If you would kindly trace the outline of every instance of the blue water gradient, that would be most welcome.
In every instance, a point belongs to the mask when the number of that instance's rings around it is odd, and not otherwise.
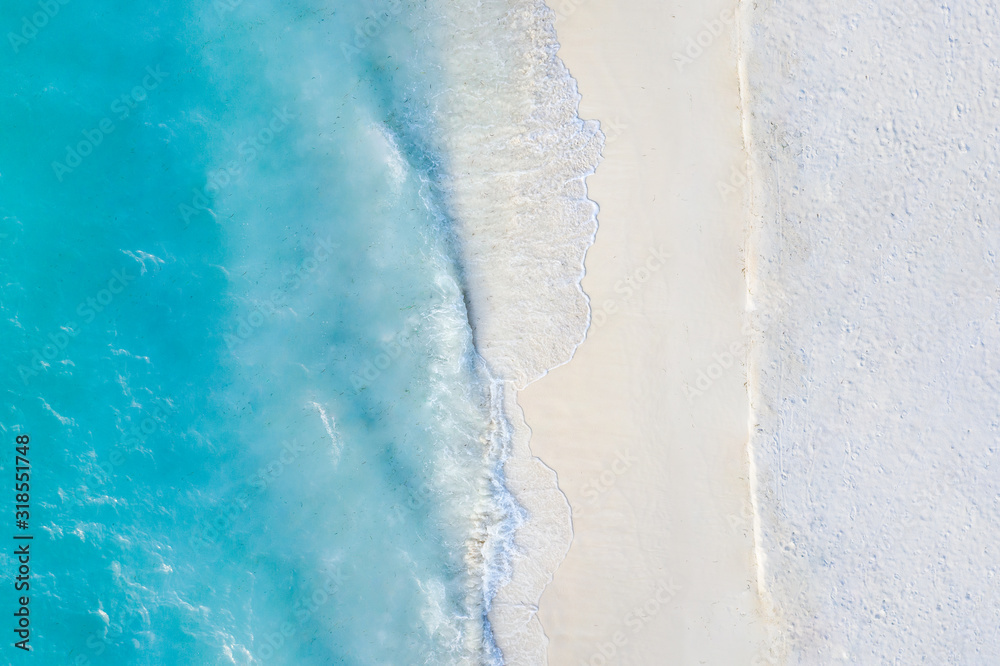
[[[419,3],[240,0],[149,2],[11,0],[0,8],[0,24],[10,29],[0,61],[0,346],[3,350],[1,489],[11,490],[14,434],[30,433],[32,468],[32,662],[39,664],[448,664],[493,660],[474,534],[498,493],[495,465],[504,434],[495,410],[497,395],[473,348],[449,216],[434,184],[441,168],[430,110],[442,75],[421,41]],[[13,559],[4,547],[3,590],[11,590]],[[15,663],[30,663],[6,639],[0,653]],[[4,616],[14,595],[0,595]]]

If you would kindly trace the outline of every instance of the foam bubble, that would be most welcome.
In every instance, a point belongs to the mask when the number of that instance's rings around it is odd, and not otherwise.
[[[596,169],[604,139],[596,122],[585,122],[578,117],[579,94],[570,73],[558,57],[552,12],[540,0],[483,0],[472,11],[461,3],[440,0],[430,4],[447,85],[439,97],[436,118],[441,134],[438,139],[445,161],[440,171],[440,191],[454,226],[469,317],[477,350],[486,365],[479,373],[488,381],[492,432],[485,449],[487,466],[478,486],[482,495],[467,558],[471,570],[482,572],[473,587],[488,615],[496,593],[518,576],[514,569],[515,535],[520,527],[569,524],[566,502],[532,508],[549,519],[529,523],[526,512],[504,486],[503,470],[513,448],[511,423],[516,402],[504,398],[504,389],[518,390],[569,360],[584,338],[590,319],[589,302],[581,287],[586,252],[595,238],[597,205],[588,199],[584,179]],[[560,558],[552,555],[568,548],[569,534],[557,530],[557,537],[517,534],[520,543],[546,543],[546,553],[530,553],[532,564],[551,573]],[[495,627],[506,644],[522,642],[522,628],[513,623]],[[487,620],[484,658],[501,661]],[[548,497],[562,498],[554,487]],[[520,579],[512,587],[528,589]],[[554,484],[554,476],[540,481]]]
[[[579,96],[574,79],[556,54],[558,49],[551,10],[537,0],[486,0],[472,11],[449,2],[437,2],[439,30],[449,35],[443,56],[449,88],[443,93],[439,117],[448,162],[443,187],[455,218],[477,347],[494,372],[520,388],[569,360],[583,339],[589,322],[589,301],[580,286],[584,258],[597,230],[596,205],[587,198],[585,179],[597,165],[604,140],[596,122],[583,122],[577,115]]]

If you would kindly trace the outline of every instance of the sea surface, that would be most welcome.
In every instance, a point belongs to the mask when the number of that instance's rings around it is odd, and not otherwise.
[[[510,118],[480,114],[503,96],[506,66],[529,78],[554,74],[521,68],[517,33],[525,24],[546,38],[541,60],[555,63],[550,13],[541,3],[487,3],[498,19],[485,17],[463,36],[461,62],[499,62],[497,80],[476,83],[491,93],[448,109],[456,45],[447,43],[446,17],[477,17],[483,3],[232,0],[123,3],[104,0],[11,0],[0,12],[0,272],[0,338],[4,398],[0,405],[0,485],[3,526],[0,664],[499,664],[487,612],[495,588],[507,578],[511,536],[524,514],[502,485],[509,430],[499,409],[502,388],[474,346],[461,238],[475,232],[455,213],[454,190],[475,168],[456,170],[448,132]],[[15,645],[14,535],[31,536],[29,655]],[[15,437],[30,437],[30,515],[21,528],[14,521]],[[583,205],[582,239],[593,237],[592,206]],[[558,183],[573,183],[572,196],[583,199],[582,179],[560,173]],[[516,4],[520,25],[504,19]]]

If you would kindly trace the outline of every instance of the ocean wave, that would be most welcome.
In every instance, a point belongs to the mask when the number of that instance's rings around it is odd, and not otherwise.
[[[597,123],[580,120],[578,112],[580,97],[574,80],[559,57],[552,12],[543,2],[532,0],[487,0],[474,6],[442,0],[428,4],[427,25],[441,65],[444,90],[435,98],[432,112],[441,159],[434,188],[450,220],[475,349],[482,360],[479,376],[489,387],[492,441],[486,453],[476,532],[470,541],[469,564],[482,580],[475,586],[485,612],[486,659],[502,660],[491,630],[508,645],[522,643],[519,626],[491,626],[488,619],[494,598],[505,585],[525,586],[517,580],[517,564],[525,556],[544,566],[553,566],[549,553],[523,552],[526,544],[548,544],[557,551],[568,547],[568,535],[547,523],[569,523],[568,508],[564,503],[533,507],[535,522],[505,485],[504,469],[514,449],[515,402],[508,397],[572,357],[584,338],[590,321],[589,301],[581,286],[586,252],[593,242],[597,227],[597,205],[588,198],[585,181],[598,165],[604,139]]]

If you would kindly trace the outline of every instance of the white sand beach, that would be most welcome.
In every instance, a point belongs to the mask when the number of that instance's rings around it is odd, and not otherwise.
[[[560,55],[577,80],[582,98],[580,117],[600,120],[607,139],[603,162],[587,182],[590,196],[600,206],[598,235],[587,257],[583,287],[591,300],[593,323],[573,359],[517,394],[531,438],[522,425],[516,455],[508,465],[509,484],[529,511],[547,509],[540,518],[552,538],[527,537],[521,548],[536,558],[516,561],[515,581],[496,598],[492,617],[508,664],[605,664],[745,664],[766,659],[767,632],[758,604],[748,469],[748,401],[746,383],[746,283],[743,270],[745,172],[735,31],[735,1],[686,2],[567,0],[556,5]],[[544,462],[553,471],[572,510],[572,544],[547,586],[548,574],[564,551],[558,496]],[[544,588],[536,613],[530,597]]]
[[[745,36],[749,149],[755,162],[748,269],[759,331],[750,359],[763,579],[783,622],[779,638],[792,664],[990,664],[1000,655],[997,609],[996,543],[1000,522],[996,468],[998,366],[1000,209],[996,195],[1000,102],[995,51],[1000,32],[993,3],[975,1],[926,7],[896,0],[874,3],[853,0],[839,3],[753,3]]]

